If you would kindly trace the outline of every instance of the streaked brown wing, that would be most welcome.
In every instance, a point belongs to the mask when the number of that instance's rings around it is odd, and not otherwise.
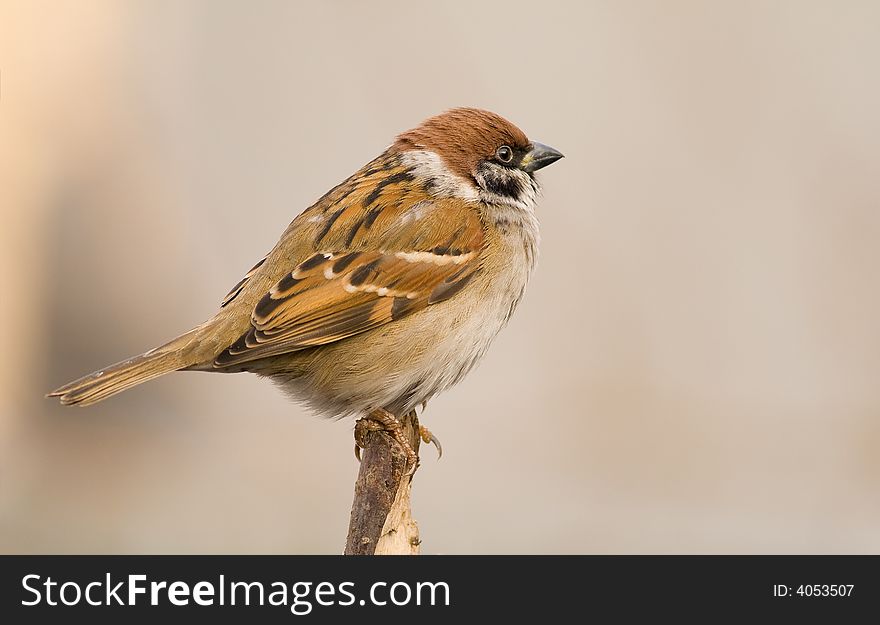
[[[275,283],[253,308],[250,329],[215,359],[215,367],[226,367],[257,359],[333,342],[396,320],[434,303],[451,298],[463,288],[478,269],[483,240],[483,228],[477,212],[462,199],[426,200],[423,195],[385,185],[395,201],[345,202],[329,214],[333,221],[318,228],[315,245],[318,250]],[[294,236],[295,221],[286,236]]]

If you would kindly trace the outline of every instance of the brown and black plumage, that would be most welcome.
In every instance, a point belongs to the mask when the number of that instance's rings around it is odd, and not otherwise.
[[[187,333],[154,350],[76,380],[50,393],[68,405],[88,405],[173,370],[232,372],[249,371],[272,378],[293,395],[326,416],[363,415],[380,408],[398,416],[458,381],[479,360],[522,296],[536,258],[539,232],[533,208],[539,191],[534,171],[562,157],[557,151],[529,141],[521,131],[498,115],[476,109],[453,109],[399,136],[392,146],[295,218],[271,252],[248,272],[224,298],[216,315]]]

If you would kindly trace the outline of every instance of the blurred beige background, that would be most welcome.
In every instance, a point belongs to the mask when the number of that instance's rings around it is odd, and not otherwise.
[[[482,365],[460,386],[432,402],[423,418],[445,443],[442,462],[427,453],[417,477],[414,506],[427,553],[880,552],[880,4],[873,2],[466,2],[454,3],[2,2],[0,6],[0,552],[167,552],[341,553],[356,469],[350,422],[322,422],[286,400],[271,384],[246,375],[174,374],[86,410],[62,408],[41,395],[63,382],[162,342],[210,315],[228,289],[270,248],[293,216],[387,145],[395,134],[450,106],[493,108],[568,157],[544,173],[542,260],[523,304]]]

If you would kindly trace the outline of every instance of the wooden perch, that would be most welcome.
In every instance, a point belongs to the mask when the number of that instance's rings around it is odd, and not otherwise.
[[[366,434],[364,447],[361,453],[362,460],[355,486],[354,498],[344,555],[418,555],[420,542],[418,527],[411,514],[410,498],[412,475],[407,475],[407,457],[388,432],[373,431]],[[405,434],[414,451],[418,454],[420,441],[418,417],[413,411],[401,419]]]

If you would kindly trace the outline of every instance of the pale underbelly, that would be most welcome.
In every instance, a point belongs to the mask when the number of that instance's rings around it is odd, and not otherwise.
[[[336,417],[361,414],[373,408],[383,407],[398,415],[403,414],[457,383],[478,363],[499,331],[503,328],[522,293],[525,281],[520,284],[507,284],[505,289],[479,284],[470,285],[483,290],[485,297],[478,300],[451,300],[433,305],[412,316],[336,343],[294,354],[287,363],[274,363],[270,370],[257,372],[271,377],[295,399],[304,402],[323,416]]]

